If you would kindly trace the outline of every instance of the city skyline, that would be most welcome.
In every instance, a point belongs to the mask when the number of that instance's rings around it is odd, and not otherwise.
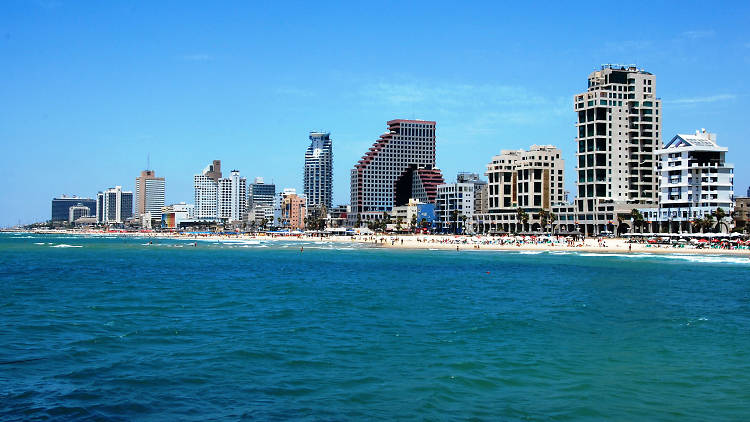
[[[623,34],[610,34],[598,28],[577,25],[580,6],[559,5],[540,12],[489,5],[459,12],[438,4],[430,11],[415,3],[399,9],[414,27],[374,35],[360,27],[387,12],[387,6],[361,5],[357,11],[341,11],[332,6],[304,7],[285,17],[284,8],[237,6],[222,12],[212,11],[201,21],[198,8],[183,7],[174,20],[196,24],[209,35],[198,36],[174,22],[160,26],[170,7],[155,5],[143,8],[47,2],[0,5],[5,37],[0,43],[0,52],[8,59],[0,124],[4,140],[1,226],[48,220],[49,199],[63,194],[93,197],[104,187],[121,185],[125,191],[135,191],[132,176],[142,170],[148,152],[159,176],[169,180],[165,203],[192,202],[192,175],[215,157],[222,158],[226,169],[238,168],[250,179],[258,175],[302,193],[302,141],[309,131],[324,128],[336,138],[333,205],[349,202],[349,171],[382,130],[382,122],[394,119],[436,120],[436,165],[450,181],[459,170],[483,173],[487,161],[504,149],[553,144],[562,150],[566,174],[565,187],[574,197],[576,156],[573,96],[585,90],[585,76],[609,62],[633,63],[656,76],[664,119],[660,142],[703,128],[718,135],[729,152],[726,160],[735,164],[735,192],[739,197],[750,184],[747,166],[741,160],[750,150],[743,142],[743,112],[748,106],[748,85],[742,77],[725,77],[740,72],[750,63],[750,38],[743,24],[749,14],[747,4],[729,12],[697,4],[675,10],[656,4],[638,28]],[[293,65],[323,54],[333,58],[331,68],[293,71]],[[326,16],[331,24],[306,40],[303,23],[316,16]],[[597,16],[616,26],[625,20],[605,8]],[[86,163],[98,177],[88,178],[89,171],[72,171],[71,163]],[[383,56],[400,64],[396,69],[380,66]],[[33,190],[8,182],[28,178]],[[436,29],[451,19],[450,36]],[[252,64],[262,59],[267,69],[258,71]],[[164,40],[157,46],[143,47],[153,38]],[[212,25],[221,19],[227,24],[219,30]],[[492,20],[503,16],[503,30]],[[546,24],[544,35],[532,33]],[[272,22],[284,22],[283,28],[274,28]]]

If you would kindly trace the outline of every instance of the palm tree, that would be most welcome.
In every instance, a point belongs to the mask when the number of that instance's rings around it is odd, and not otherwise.
[[[640,227],[639,228],[639,232],[643,233],[642,232],[642,226],[644,222],[645,221],[643,216],[640,211],[636,209],[632,209],[631,213],[631,217],[633,221],[634,226]]]
[[[466,221],[468,217],[466,215],[462,215],[459,217],[462,221],[462,233],[466,234]]]
[[[517,220],[522,223],[522,230],[525,230],[527,224],[529,220],[529,216],[527,212],[525,211],[520,207],[518,207],[517,210]]]
[[[555,213],[551,212],[549,212],[549,219],[551,226],[551,230],[553,234],[554,232],[554,223],[557,219],[557,217]]]
[[[411,222],[411,229],[413,230],[416,228],[417,224],[417,217],[416,213],[412,215]]]
[[[540,223],[542,227],[543,231],[547,232],[546,231],[546,228],[549,216],[549,212],[544,209],[539,210],[539,215]]]
[[[401,231],[403,221],[403,217],[399,216],[400,217],[397,217],[396,225],[396,229],[397,231]]]
[[[717,224],[716,227],[720,233],[721,231],[721,226],[723,225],[727,228],[727,232],[729,232],[729,228],[728,224],[724,221],[727,215],[725,211],[720,207],[718,207],[714,213],[715,216],[717,220]]]

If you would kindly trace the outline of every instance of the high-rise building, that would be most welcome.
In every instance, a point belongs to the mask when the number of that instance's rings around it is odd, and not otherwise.
[[[146,213],[150,213],[155,218],[159,217],[165,202],[165,179],[162,177],[156,177],[154,170],[143,170],[136,179],[135,188],[135,199],[136,215],[140,216]]]
[[[291,193],[284,196],[281,203],[281,215],[282,225],[285,227],[296,230],[305,230],[306,204],[306,198],[303,196],[299,196],[295,193]]]
[[[436,132],[436,122],[430,121],[395,119],[387,122],[389,130],[378,139],[351,171],[351,202],[352,212],[349,218],[353,221],[359,217],[364,221],[382,218],[383,212],[390,212],[394,204],[394,186],[397,179],[413,164],[417,168],[431,169],[435,167]]]
[[[428,165],[424,166],[410,165],[402,174],[398,176],[394,184],[394,207],[399,206],[407,205],[411,199],[415,199],[420,202],[434,204],[437,196],[438,186],[445,183],[440,169],[434,168]]]
[[[330,138],[330,133],[314,132],[309,133],[310,144],[307,148],[305,156],[304,175],[304,193],[307,198],[307,204],[308,208],[315,208],[324,206],[329,210],[332,206],[332,173],[333,161],[332,142]]]
[[[232,170],[229,178],[223,178],[219,179],[218,189],[219,195],[218,202],[219,218],[225,221],[232,222],[243,221],[247,212],[247,183],[246,178],[240,176],[239,170]]]
[[[202,173],[194,176],[194,192],[195,218],[201,220],[215,220],[219,218],[218,197],[218,183],[222,176],[220,160],[214,160],[213,163],[205,167]]]
[[[99,192],[97,196],[97,207],[96,214],[98,223],[107,224],[123,224],[128,219],[133,216],[133,193],[129,191],[123,191],[121,186],[107,189],[103,192]]]
[[[51,204],[51,221],[69,221],[69,211],[71,207],[82,205],[89,208],[89,215],[96,215],[97,204],[95,199],[85,198],[75,196],[69,197],[64,195],[58,198],[53,198]]]
[[[662,148],[656,151],[659,157],[660,193],[658,209],[651,208],[641,210],[646,220],[653,224],[648,231],[659,232],[691,232],[690,222],[713,214],[721,207],[728,217],[734,210],[733,170],[734,166],[725,160],[728,148],[717,146],[715,133],[707,133],[704,129],[693,134],[678,134]]]
[[[254,220],[259,226],[265,220],[266,223],[270,222],[274,224],[274,198],[276,193],[274,184],[265,184],[263,177],[256,177],[254,183],[250,184],[249,189],[248,201],[249,213],[248,220]]]
[[[633,65],[603,65],[600,69],[589,74],[587,91],[574,96],[574,109],[577,114],[577,193],[575,204],[582,232],[589,235],[609,230],[616,216],[639,206],[656,205],[658,198],[658,184],[656,160],[656,150],[661,147],[661,100],[655,96],[655,76]]]
[[[504,150],[487,165],[488,184],[487,189],[487,212],[479,217],[480,231],[509,231],[519,232],[529,230],[538,231],[547,225],[543,217],[543,212],[551,212],[553,207],[565,203],[564,178],[564,162],[560,149],[550,145],[532,145],[528,151],[520,150]],[[529,217],[526,222],[523,214],[519,212],[519,208]]]

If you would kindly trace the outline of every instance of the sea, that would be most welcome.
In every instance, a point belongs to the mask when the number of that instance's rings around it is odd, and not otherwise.
[[[107,236],[44,235],[0,233],[0,420],[169,421],[301,420],[318,421],[382,420],[593,421],[750,421],[750,258],[734,256],[718,256],[455,250],[398,250],[346,243],[283,241],[222,242]]]

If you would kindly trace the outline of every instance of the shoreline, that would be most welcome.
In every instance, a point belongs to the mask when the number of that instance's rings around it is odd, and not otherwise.
[[[333,242],[338,243],[354,243],[375,248],[412,250],[416,249],[429,250],[488,251],[561,252],[578,252],[612,254],[665,254],[720,255],[743,256],[750,258],[750,249],[697,248],[691,245],[680,247],[665,245],[642,243],[629,243],[624,238],[606,238],[602,242],[594,238],[587,238],[581,241],[569,242],[564,241],[555,243],[541,242],[502,243],[504,238],[494,237],[410,234],[406,235],[367,235],[316,237],[312,236],[277,236],[240,234],[236,235],[214,234],[195,234],[91,231],[61,230],[40,230],[8,233],[73,235],[87,237],[109,236],[114,237],[132,237],[181,240],[210,241],[303,241],[319,243]]]

